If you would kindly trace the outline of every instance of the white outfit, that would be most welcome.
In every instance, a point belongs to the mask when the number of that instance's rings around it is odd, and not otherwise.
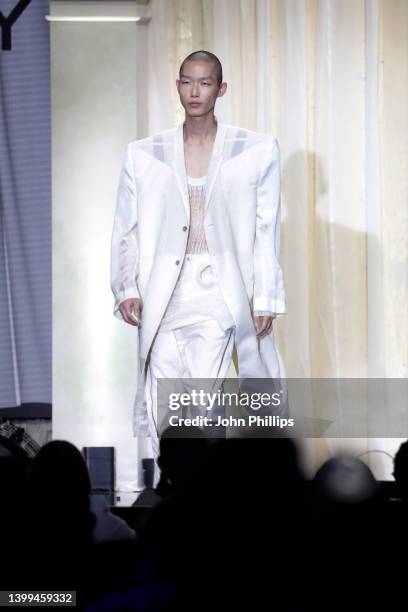
[[[147,375],[146,398],[153,452],[156,460],[159,454],[159,438],[157,430],[160,414],[158,410],[157,378],[188,379],[205,378],[224,381],[231,363],[234,340],[234,320],[225,302],[212,267],[204,230],[205,176],[198,178],[187,177],[190,207],[190,227],[187,241],[186,256],[178,279],[160,325],[151,351]],[[178,382],[180,392],[188,392],[190,386],[185,382]],[[159,479],[160,472],[156,462],[155,479],[155,487]],[[167,412],[165,405],[162,414]]]
[[[192,253],[194,260],[188,259],[187,238],[196,234],[188,232],[189,226],[194,226],[194,215],[191,215],[184,153],[183,124],[128,144],[119,183],[111,246],[111,287],[115,300],[113,314],[122,320],[119,306],[126,298],[137,297],[142,303],[141,326],[138,330],[139,340],[139,365],[137,389],[134,404],[133,432],[135,436],[152,436],[146,391],[149,358],[159,337],[173,316],[178,317],[174,304],[182,305],[185,286],[194,286],[202,299],[214,291],[210,321],[200,321],[200,326],[209,323],[215,333],[214,319],[223,333],[226,326],[233,320],[239,378],[278,378],[285,387],[285,369],[272,333],[259,340],[253,323],[253,313],[259,311],[270,312],[280,316],[286,313],[286,302],[282,271],[279,262],[280,234],[280,154],[277,139],[273,136],[220,122],[215,115],[217,130],[207,174],[202,221],[208,252]],[[197,278],[210,281],[213,276],[218,287],[197,288]],[[212,265],[197,275],[199,257]],[[182,326],[168,332],[173,339]],[[185,341],[185,332],[178,332],[178,340]],[[185,356],[189,361],[190,355],[187,342]],[[193,315],[190,302],[189,316]],[[220,292],[224,303],[219,298]]]

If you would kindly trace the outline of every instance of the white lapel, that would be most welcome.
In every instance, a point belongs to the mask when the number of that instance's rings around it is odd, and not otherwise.
[[[188,221],[190,217],[190,210],[188,192],[187,177],[184,151],[183,122],[175,127],[174,138],[174,156],[172,165],[174,170]],[[227,128],[226,124],[219,121],[216,115],[214,115],[217,122],[217,130],[207,173],[207,179],[205,189],[205,212],[207,212],[208,206],[215,181],[217,175],[223,159],[223,154],[225,138]]]

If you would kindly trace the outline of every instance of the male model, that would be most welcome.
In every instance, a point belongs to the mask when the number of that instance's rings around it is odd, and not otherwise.
[[[128,143],[120,178],[111,247],[111,288],[115,298],[114,315],[139,329],[139,382],[134,404],[134,436],[151,436],[154,455],[159,453],[157,429],[157,378],[197,378],[224,379],[227,375],[235,342],[239,378],[285,378],[284,365],[275,344],[272,331],[272,318],[286,313],[284,282],[279,260],[280,236],[280,158],[278,142],[275,137],[220,122],[214,113],[217,98],[225,94],[228,85],[222,79],[222,67],[217,57],[208,51],[197,51],[184,58],[176,84],[185,113],[184,123],[155,135]]]

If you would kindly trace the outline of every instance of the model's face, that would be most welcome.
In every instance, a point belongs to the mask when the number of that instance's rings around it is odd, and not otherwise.
[[[227,83],[223,83],[218,87],[216,69],[215,64],[205,61],[198,61],[192,60],[185,63],[181,73],[181,78],[176,80],[176,84],[179,94],[181,103],[185,110],[187,115],[194,116],[201,116],[206,114],[214,108],[217,97],[224,95],[227,87]]]

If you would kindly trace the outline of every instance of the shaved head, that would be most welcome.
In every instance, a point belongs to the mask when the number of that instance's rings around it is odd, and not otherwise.
[[[222,82],[223,77],[222,72],[222,66],[220,61],[217,56],[212,53],[208,51],[202,50],[198,50],[188,55],[183,61],[180,67],[179,72],[179,78],[181,78],[182,71],[185,63],[188,61],[205,61],[214,64],[216,69],[217,81],[218,86],[220,86]]]

